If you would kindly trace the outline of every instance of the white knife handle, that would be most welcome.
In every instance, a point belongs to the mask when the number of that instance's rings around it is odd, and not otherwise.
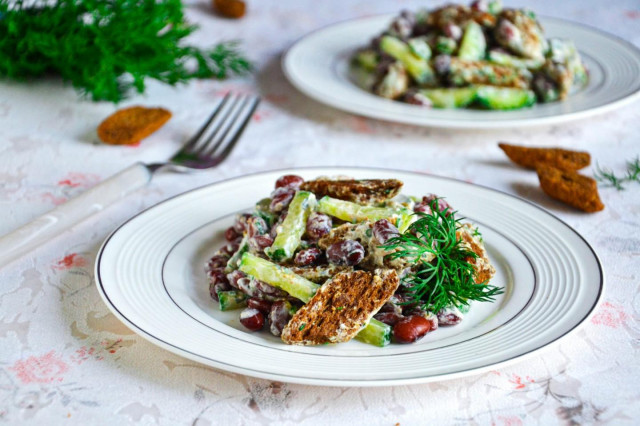
[[[72,199],[10,233],[0,237],[0,268],[16,260],[25,254],[46,243],[59,234],[106,207],[147,184],[151,177],[151,172],[141,163],[136,163]]]

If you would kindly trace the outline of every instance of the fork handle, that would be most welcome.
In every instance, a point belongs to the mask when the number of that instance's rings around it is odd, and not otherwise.
[[[10,233],[0,237],[0,268],[16,260],[27,253],[46,243],[59,234],[113,203],[123,198],[130,193],[144,186],[150,181],[151,171],[142,163],[136,163],[100,183],[76,197],[59,206]]]

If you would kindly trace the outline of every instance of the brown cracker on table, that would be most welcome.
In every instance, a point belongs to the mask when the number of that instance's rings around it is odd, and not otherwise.
[[[573,171],[565,171],[552,167],[544,165],[539,165],[536,169],[543,191],[551,197],[586,212],[594,212],[603,210],[605,206],[600,200],[597,187],[597,183],[593,178],[585,176]]]
[[[162,108],[150,108],[139,106],[132,106],[117,111],[105,119],[98,127],[97,132],[100,139],[107,144],[120,145],[129,145],[136,144],[162,127],[172,116],[171,112]]]
[[[576,151],[557,148],[535,148],[513,145],[505,143],[499,143],[499,147],[503,150],[510,160],[519,165],[531,169],[536,169],[538,164],[542,164],[563,170],[572,171],[582,169],[590,164],[590,154],[586,152]]]
[[[246,13],[246,3],[241,0],[213,0],[213,4],[218,13],[225,17],[237,19],[243,17]]]

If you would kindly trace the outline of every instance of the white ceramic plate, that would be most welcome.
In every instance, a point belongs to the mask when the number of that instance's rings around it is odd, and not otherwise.
[[[130,219],[109,237],[99,252],[96,264],[97,286],[106,304],[128,327],[157,345],[188,358],[225,370],[280,381],[322,385],[353,386],[378,386],[433,381],[482,371],[531,354],[570,333],[591,314],[603,291],[603,275],[597,256],[583,238],[567,225],[537,206],[501,192],[455,180],[407,172],[377,169],[341,168],[311,168],[260,173],[218,183],[191,191],[163,202]],[[203,268],[205,262],[224,242],[223,231],[232,224],[235,213],[251,209],[254,203],[270,193],[277,177],[291,172],[309,179],[321,175],[348,175],[358,178],[397,178],[405,181],[404,194],[435,193],[444,196],[464,216],[480,225],[490,257],[497,270],[493,284],[505,287],[506,292],[493,303],[475,303],[462,323],[456,326],[439,328],[417,343],[408,345],[393,344],[381,349],[354,340],[345,344],[314,347],[287,346],[267,331],[252,333],[244,331],[238,320],[238,311],[222,313],[210,298]]]
[[[309,97],[336,108],[353,113],[374,118],[418,125],[449,128],[499,128],[560,123],[590,116],[612,110],[640,97],[640,50],[628,42],[588,26],[553,18],[539,17],[547,37],[567,38],[574,41],[590,73],[589,85],[565,101],[535,105],[534,107],[515,111],[449,110],[430,109],[389,100],[376,96],[356,86],[351,80],[349,74],[349,59],[355,50],[366,45],[386,28],[394,15],[384,15],[344,22],[321,29],[301,39],[288,51],[283,60],[283,69],[290,82]]]

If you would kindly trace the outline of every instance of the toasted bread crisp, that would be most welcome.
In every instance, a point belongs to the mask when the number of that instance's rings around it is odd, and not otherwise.
[[[319,289],[309,302],[297,311],[283,330],[281,338],[285,343],[300,345],[316,345],[328,343],[339,343],[351,340],[393,294],[399,285],[399,279],[395,270],[385,270],[379,269],[374,272],[358,271],[339,273]]]
[[[302,190],[313,192],[317,198],[328,196],[339,199],[364,204],[373,204],[382,202],[390,199],[396,196],[404,184],[400,181],[395,179],[348,180],[317,179],[304,182],[301,186]]]
[[[531,148],[503,143],[499,143],[499,147],[504,151],[511,161],[523,167],[535,170],[538,165],[542,164],[548,166],[554,167],[561,170],[574,171],[584,168],[590,164],[590,154],[586,152],[576,151],[557,148]]]
[[[603,210],[605,206],[600,200],[596,181],[592,178],[584,176],[572,171],[565,171],[552,167],[541,165],[536,169],[543,191],[553,198],[586,212],[594,212]]]
[[[491,264],[480,235],[477,231],[476,227],[469,223],[466,223],[456,230],[456,234],[457,238],[462,240],[463,246],[472,251],[477,255],[477,258],[470,258],[466,260],[473,265],[475,274],[474,277],[475,284],[486,284],[495,274],[495,269]]]
[[[100,139],[107,144],[120,145],[129,145],[136,144],[159,129],[171,118],[172,114],[168,110],[161,108],[148,108],[140,106],[134,106],[119,110],[105,119],[98,127],[97,132]]]

